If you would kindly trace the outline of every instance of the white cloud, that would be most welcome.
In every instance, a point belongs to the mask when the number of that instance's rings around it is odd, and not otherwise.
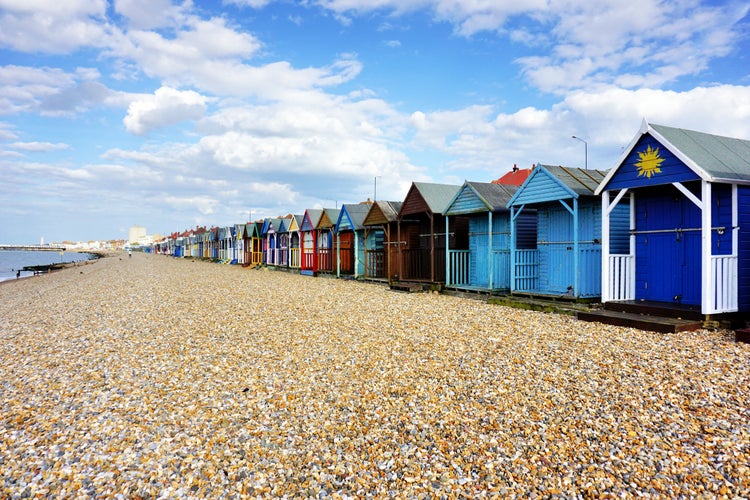
[[[6,145],[12,149],[30,152],[44,152],[65,150],[70,149],[70,145],[63,143],[37,142],[17,142]]]
[[[166,87],[161,87],[152,96],[145,96],[132,102],[128,108],[127,115],[123,121],[128,131],[138,135],[143,135],[154,129],[189,120],[196,120],[202,117],[206,110],[207,98],[193,91],[181,91]]]
[[[115,0],[114,5],[116,12],[127,18],[129,27],[133,29],[150,29],[167,26],[172,26],[180,22],[184,15],[184,10],[190,5],[189,2],[174,6],[171,0]]]
[[[97,46],[106,40],[108,29],[105,19],[107,6],[106,0],[0,0],[0,45],[24,52],[40,52],[56,54],[62,54],[87,46]]]

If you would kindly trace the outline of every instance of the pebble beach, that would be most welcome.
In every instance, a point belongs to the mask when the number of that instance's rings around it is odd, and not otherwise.
[[[733,332],[724,330],[663,334],[577,321],[569,316],[520,310],[442,294],[394,292],[382,285],[135,253],[110,256],[85,265],[0,285],[0,498],[457,498],[750,497],[750,345],[735,342]]]

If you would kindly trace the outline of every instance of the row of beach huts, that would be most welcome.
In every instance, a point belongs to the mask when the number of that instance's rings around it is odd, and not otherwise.
[[[437,285],[446,289],[597,301],[606,304],[662,305],[699,314],[703,318],[727,316],[745,321],[750,309],[750,141],[644,122],[613,168],[607,171],[538,164],[530,169],[516,169],[493,182],[466,182],[456,185],[413,182],[404,200],[361,202],[226,227],[202,228],[174,234],[153,246],[153,252],[182,257],[208,258],[248,266],[267,266],[313,275],[326,274],[406,285]],[[632,314],[612,308],[607,317]]]

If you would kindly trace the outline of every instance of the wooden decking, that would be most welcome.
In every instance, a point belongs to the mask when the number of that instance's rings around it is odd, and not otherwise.
[[[643,301],[606,302],[603,309],[577,312],[578,320],[597,322],[619,326],[629,326],[644,330],[665,333],[674,333],[682,331],[694,331],[703,328],[703,317],[699,306]]]

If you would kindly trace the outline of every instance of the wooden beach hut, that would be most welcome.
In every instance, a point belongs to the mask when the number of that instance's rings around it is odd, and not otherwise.
[[[335,225],[336,243],[336,276],[347,276],[360,277],[364,275],[365,250],[364,243],[364,229],[363,222],[373,202],[368,201],[356,204],[343,204]]]
[[[446,286],[450,288],[484,291],[510,291],[510,263],[511,243],[510,212],[506,205],[518,189],[518,185],[509,185],[466,181],[445,210],[446,233],[450,233],[457,217],[468,218],[468,244],[466,249],[447,249]],[[534,248],[536,241],[536,212],[532,210],[525,210],[516,221],[516,248]]]
[[[300,229],[303,217],[303,215],[290,215],[285,223],[288,236],[288,246],[289,250],[288,263],[287,262],[288,268],[296,270],[300,269],[300,250],[301,234]]]
[[[277,267],[284,268],[284,269],[288,268],[289,252],[289,235],[287,227],[288,219],[284,218],[279,218],[279,225],[276,231],[277,235]]]
[[[335,225],[340,213],[340,209],[324,208],[316,228],[317,232],[317,254],[318,272],[325,273],[333,273],[336,269],[334,265],[335,256],[334,251]]]
[[[315,276],[318,271],[318,264],[317,241],[318,232],[316,228],[322,215],[323,211],[319,209],[307,209],[304,214],[300,228],[300,249],[301,259],[300,274]]]
[[[236,263],[240,265],[245,265],[247,252],[246,251],[246,244],[247,240],[246,235],[246,223],[240,224],[235,224],[234,229],[235,244],[235,249]]]
[[[373,203],[363,221],[365,248],[365,277],[371,279],[391,279],[398,274],[398,261],[397,228],[398,214],[402,205],[402,201],[390,201],[380,200]]]
[[[645,120],[616,165],[601,182],[596,192],[602,196],[603,230],[615,223],[613,213],[624,204],[629,210],[629,238],[622,251],[604,251],[602,255],[602,298],[604,302],[627,302],[681,305],[698,309],[703,316],[750,314],[750,141],[649,123]]]
[[[264,250],[265,256],[264,263],[268,266],[276,266],[280,265],[280,230],[282,223],[282,218],[266,218],[263,225],[262,234],[264,241]]]
[[[413,182],[404,200],[399,212],[397,225],[398,241],[399,280],[409,282],[434,283],[443,283],[445,279],[446,244],[453,248],[463,247],[468,239],[468,225],[457,226],[449,236],[450,241],[446,243],[446,235],[444,228],[443,212],[461,186],[455,185]]]
[[[248,234],[250,239],[250,250],[251,254],[249,264],[254,267],[262,265],[263,261],[263,244],[262,229],[263,223],[256,221],[246,225]]]
[[[508,202],[511,214],[511,291],[540,295],[585,299],[599,298],[601,293],[601,259],[602,247],[601,202],[594,192],[605,175],[605,171],[546,165],[536,165],[530,175]],[[520,229],[521,214],[530,209],[537,210],[536,249],[519,248],[515,235]],[[622,234],[628,233],[621,216],[612,228]]]

